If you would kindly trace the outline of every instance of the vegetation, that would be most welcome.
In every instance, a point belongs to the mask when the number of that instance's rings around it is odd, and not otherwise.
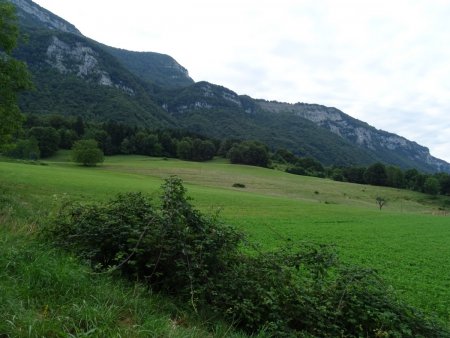
[[[179,304],[165,297],[150,294],[145,285],[118,279],[108,274],[96,274],[87,266],[80,263],[75,257],[65,254],[60,250],[36,241],[28,226],[16,226],[17,219],[10,220],[11,228],[6,228],[9,224],[3,217],[0,246],[0,286],[2,291],[0,295],[0,335],[7,337],[142,337],[156,336],[165,337],[183,337],[201,338],[206,336],[219,337],[229,336],[237,338],[245,336],[231,330],[230,326],[217,321],[212,325],[207,324],[208,318],[200,318]],[[1,203],[4,218],[5,201]]]
[[[168,129],[154,130],[134,128],[117,122],[98,123],[91,121],[86,121],[80,116],[76,117],[69,117],[53,115],[29,115],[24,125],[24,132],[17,135],[15,142],[5,154],[13,158],[30,159],[46,158],[52,154],[58,149],[71,149],[74,143],[79,140],[94,139],[105,155],[130,154],[137,154],[151,156],[162,156],[197,161],[207,161],[212,160],[214,156],[226,157],[233,163],[277,168],[293,174],[329,178],[334,180],[362,184],[367,184],[419,191],[432,195],[450,195],[450,175],[446,173],[428,174],[422,173],[415,169],[404,170],[377,162],[367,167],[350,167],[340,166],[325,167],[316,159],[309,157],[299,157],[285,149],[279,149],[271,153],[267,146],[255,141],[246,141],[231,139],[220,141],[182,130],[172,130]]]
[[[98,143],[94,140],[81,140],[74,143],[72,150],[72,157],[74,161],[85,166],[94,166],[98,163],[103,162],[104,158],[103,152],[98,148]]]
[[[288,149],[298,156],[313,158],[328,166],[372,165],[376,161],[399,166],[403,169],[414,167],[427,172],[436,171],[437,167],[428,163],[423,155],[428,151],[424,148],[410,143],[410,149],[389,150],[378,142],[393,135],[378,130],[348,116],[334,108],[300,103],[292,105],[253,99],[247,96],[241,96],[226,88],[205,82],[193,83],[185,69],[168,56],[155,53],[141,53],[122,50],[105,46],[82,36],[70,23],[65,23],[72,33],[49,28],[45,22],[21,9],[19,4],[21,29],[30,37],[28,43],[20,45],[14,56],[27,63],[33,75],[36,91],[21,95],[20,108],[28,114],[61,114],[73,116],[82,116],[86,120],[104,123],[110,120],[133,127],[139,126],[154,131],[161,128],[182,128],[196,134],[220,140],[230,139],[255,140],[269,146],[272,151],[281,148]],[[302,117],[305,112],[310,113],[315,111],[337,114],[349,128],[341,129],[341,137],[330,130],[333,126],[323,121],[322,127]],[[358,145],[353,130],[363,128],[374,135],[374,144],[371,148]],[[83,74],[77,71],[83,66],[84,57],[74,57],[80,45],[96,64]],[[60,55],[58,61],[47,53],[55,38],[69,48]],[[112,81],[100,81],[101,74]],[[67,71],[62,73],[59,68],[62,64]],[[46,12],[52,19],[59,20],[50,13]]]
[[[12,56],[12,52],[16,46],[19,35],[14,5],[3,0],[0,3],[0,101],[0,147],[2,147],[9,141],[11,137],[21,126],[23,119],[17,103],[17,94],[22,91],[31,88],[30,76],[24,62],[19,61]]]
[[[152,101],[158,97],[167,109],[180,109],[180,103],[202,108],[182,115],[191,130],[199,132],[208,125],[198,111],[231,114],[239,123],[230,126],[239,129],[226,135],[237,135],[247,127],[268,125],[288,131],[279,144],[289,140],[289,132],[299,132],[283,125],[309,124],[288,114],[282,119],[262,112],[256,115],[254,102],[224,89],[202,84],[168,93],[137,79],[96,44],[75,35],[55,33],[69,45],[87,43],[97,55],[99,63],[119,85],[107,88],[96,85],[96,77],[65,76],[38,64],[36,54],[44,53],[51,33],[40,30],[32,41],[30,63],[37,75],[39,88],[47,93],[37,100],[25,95],[22,103],[53,109],[56,114],[70,106],[67,113],[78,113],[81,106],[87,107],[88,124],[81,117],[64,119],[59,116],[30,119],[24,132],[6,118],[18,113],[14,95],[28,86],[25,68],[11,57],[11,50],[17,39],[11,7],[1,0],[0,51],[6,103],[1,107],[6,123],[0,135],[1,144],[14,133],[16,144],[7,154],[28,160],[0,163],[2,177],[0,201],[1,240],[0,271],[1,300],[0,336],[109,336],[114,335],[147,336],[151,333],[164,336],[240,335],[230,331],[231,324],[251,334],[275,336],[410,336],[450,337],[449,328],[434,317],[434,312],[445,322],[449,317],[445,271],[428,283],[413,285],[405,276],[405,266],[420,266],[418,275],[446,265],[446,247],[440,243],[448,238],[448,221],[420,215],[419,210],[446,212],[450,204],[446,196],[450,179],[446,174],[426,175],[413,170],[405,171],[376,162],[362,171],[344,167],[324,168],[314,157],[325,162],[327,153],[339,157],[344,165],[354,160],[350,144],[328,143],[323,146],[309,142],[297,154],[308,155],[314,158],[298,158],[286,151],[278,151],[278,158],[305,174],[349,181],[347,174],[375,187],[345,186],[353,195],[324,188],[341,187],[343,183],[299,177],[266,169],[219,165],[220,171],[188,171],[194,165],[165,159],[148,172],[148,157],[129,166],[130,158],[121,158],[99,170],[82,170],[57,158],[50,162],[27,161],[38,157],[48,158],[61,149],[73,149],[71,154],[85,164],[94,164],[101,156],[96,143],[109,154],[140,153],[153,156],[166,154],[199,161],[211,159],[218,150],[227,153],[232,162],[268,167],[270,158],[269,149],[253,141],[226,142],[220,147],[217,141],[179,131],[155,130],[155,126],[173,126],[175,122]],[[190,203],[180,179],[172,177],[164,182],[162,199],[157,204],[141,191],[160,183],[160,176],[181,168],[183,174],[203,183],[195,188],[205,209],[216,201],[230,208],[224,219],[230,224],[234,220],[252,238],[264,238],[260,245],[250,245],[240,230],[223,224],[217,216],[206,216]],[[210,325],[198,331],[192,322],[185,329],[171,310],[157,318],[143,314],[151,298],[147,291],[159,292],[164,304],[188,304],[193,311],[188,316],[205,321],[202,312],[214,314],[214,321],[223,319],[229,323],[226,331]],[[342,263],[321,237],[345,233],[347,227],[352,246],[344,247]],[[102,123],[92,117],[109,110],[121,116],[133,116],[133,124],[141,123],[153,129],[140,129],[112,122]],[[388,197],[394,212],[370,213],[365,202],[373,199],[375,191],[380,209]],[[69,90],[53,95],[59,78],[62,88],[81,88],[87,95],[72,96]],[[396,259],[396,252],[385,248],[397,240],[403,245],[395,265],[382,258]],[[380,271],[354,266],[355,260],[372,260]],[[430,195],[379,188],[386,185],[426,192]],[[236,178],[245,183],[245,192],[229,188]],[[305,228],[309,236],[319,238],[319,244],[305,244]],[[60,201],[61,208],[49,210],[51,195]],[[417,253],[426,254],[423,245],[430,250],[432,259],[419,260]],[[209,102],[195,101],[189,90],[194,90]],[[403,294],[396,294],[390,285],[407,286]],[[269,134],[257,127],[253,139]],[[355,241],[357,237],[368,233],[371,241]],[[424,313],[406,304],[405,298],[422,308]],[[121,192],[116,198],[104,201],[113,191]],[[66,249],[76,256],[54,249],[53,244]],[[96,108],[96,97],[109,97]],[[136,188],[134,193],[123,193],[124,186]],[[405,237],[413,240],[412,249],[408,247]],[[314,193],[308,193],[308,184],[314,185]],[[223,175],[223,170],[240,175]],[[308,126],[319,135],[321,129]],[[418,235],[424,232],[434,241]],[[128,281],[120,280],[118,274],[127,277]],[[35,239],[36,229],[43,237]],[[93,272],[81,263],[91,264]],[[407,262],[413,252],[415,260]],[[213,101],[212,110],[205,109]],[[221,110],[213,109],[221,102]],[[282,242],[283,250],[275,248]],[[437,247],[440,255],[433,254]]]
[[[380,211],[381,211],[382,207],[387,203],[386,199],[380,196],[377,196],[376,201],[376,202],[378,206]]]
[[[226,224],[234,224],[249,236],[249,240],[261,243],[261,247],[255,252],[253,247],[244,246],[258,258],[257,251],[267,254],[276,253],[276,248],[290,242],[294,249],[302,247],[304,242],[335,243],[342,263],[374,267],[385,280],[397,290],[397,296],[429,314],[436,313],[444,322],[448,322],[449,297],[446,285],[449,275],[440,268],[449,264],[450,253],[446,244],[449,238],[447,217],[432,216],[432,212],[443,214],[439,209],[447,199],[441,196],[433,197],[410,191],[344,183],[302,176],[290,175],[278,171],[246,166],[230,165],[221,160],[216,160],[207,164],[133,156],[116,156],[106,159],[107,164],[99,170],[82,170],[64,159],[71,155],[63,151],[44,166],[0,162],[0,173],[2,177],[3,197],[10,196],[3,204],[15,220],[26,212],[32,224],[41,223],[40,216],[46,214],[54,196],[59,200],[66,201],[65,195],[70,194],[71,200],[80,201],[94,200],[105,201],[113,194],[128,191],[141,191],[153,195],[163,178],[175,173],[182,176],[195,200],[196,207],[208,212],[214,206],[222,209],[222,218]],[[163,323],[183,323],[182,327],[198,326],[176,311],[159,321]],[[385,196],[390,202],[383,214],[373,210],[375,196]],[[94,301],[92,309],[86,307],[85,320],[95,323],[99,320]],[[68,298],[60,304],[84,304],[82,298]],[[55,309],[51,318],[58,318],[60,305],[56,302],[48,307]],[[230,188],[236,181],[244,183],[246,190]],[[25,318],[20,314],[14,321],[32,322],[32,315]],[[174,308],[170,305],[157,305],[146,311],[153,313],[157,307]],[[37,309],[43,309],[45,304],[37,302]],[[140,328],[142,322],[138,320],[136,329]],[[157,211],[158,203],[151,203]],[[95,295],[95,290],[88,294]]]
[[[414,334],[430,337],[442,337],[450,333],[415,310],[398,301],[374,271],[353,267],[346,267],[336,262],[335,255],[322,247],[304,246],[253,255],[240,254],[240,248],[242,235],[231,227],[222,225],[216,218],[209,219],[193,208],[187,199],[185,189],[180,179],[172,177],[164,182],[160,209],[155,208],[143,194],[122,194],[106,203],[82,206],[66,204],[46,231],[50,241],[76,253],[99,269],[119,270],[126,276],[144,280],[156,289],[190,302],[194,309],[211,307],[241,328],[251,333],[257,333],[263,330],[271,335],[357,336],[383,335],[406,336]]]
[[[173,58],[167,55],[151,52],[135,52],[106,46],[102,46],[107,51],[117,58],[126,68],[139,78],[163,88],[175,88],[184,87],[193,84],[193,80],[187,75],[187,71],[178,64],[176,62]]]
[[[140,80],[131,73],[116,59],[95,42],[78,35],[25,26],[22,31],[30,37],[28,41],[19,45],[14,55],[20,60],[26,63],[33,76],[34,85],[36,90],[24,93],[20,97],[19,103],[22,111],[28,114],[58,114],[72,116],[81,116],[86,119],[102,122],[112,119],[130,125],[156,128],[163,127],[175,127],[176,123],[150,97],[153,90],[153,86]],[[64,43],[73,48],[80,44],[92,50],[98,63],[98,67],[108,73],[118,86],[106,86],[98,84],[98,73],[88,74],[84,77],[77,77],[77,72],[66,74],[62,74],[48,62],[47,50],[54,36]],[[66,58],[63,63],[67,69],[77,69],[80,65],[76,59]]]
[[[203,140],[196,138],[184,137],[177,145],[177,157],[184,160],[205,161],[212,160],[216,153],[216,149],[215,145],[212,141],[208,140]]]
[[[230,150],[228,151],[227,156],[233,164],[242,164],[253,165],[263,167],[267,167],[269,164],[269,154],[268,150],[266,146],[258,142],[252,141],[243,141],[245,142],[238,143],[232,146]]]

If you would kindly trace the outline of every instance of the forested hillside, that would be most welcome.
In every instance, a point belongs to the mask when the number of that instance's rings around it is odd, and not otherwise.
[[[126,124],[154,129],[171,127],[182,129],[220,139],[238,138],[263,142],[272,149],[285,148],[297,155],[314,157],[326,165],[368,165],[377,161],[406,168],[414,168],[429,172],[450,172],[450,164],[431,156],[428,149],[397,135],[378,130],[345,114],[337,109],[315,104],[291,104],[254,99],[244,95],[238,95],[230,89],[205,82],[193,82],[186,69],[169,56],[153,52],[141,53],[109,47],[85,37],[71,24],[40,7],[30,0],[10,0],[16,5],[23,33],[29,37],[16,50],[16,56],[27,63],[33,75],[36,90],[23,94],[19,105],[26,114],[61,114],[79,116],[98,122],[114,121]]]

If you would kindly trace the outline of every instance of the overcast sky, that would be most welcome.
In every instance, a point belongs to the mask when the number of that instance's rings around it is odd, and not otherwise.
[[[431,154],[450,162],[450,0],[444,0],[189,0],[126,0],[36,0],[35,2],[72,23],[86,36],[111,46],[138,51],[152,51],[171,55],[188,70],[191,77],[196,81],[204,80],[230,88],[239,94],[246,94],[253,97],[294,103],[299,102],[316,103],[335,107],[380,129],[396,133],[430,148]]]

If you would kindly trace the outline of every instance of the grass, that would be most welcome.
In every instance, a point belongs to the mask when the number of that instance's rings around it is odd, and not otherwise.
[[[2,226],[0,230],[0,337],[181,337],[244,337],[238,333],[234,332],[229,325],[210,322],[208,316],[194,316],[191,310],[179,306],[169,299],[150,293],[148,289],[138,283],[127,282],[106,274],[93,274],[90,269],[71,256],[39,242],[34,239],[32,228],[20,226],[10,227],[12,223],[3,213]]]
[[[221,217],[227,222],[245,231],[251,238],[268,249],[281,245],[288,239],[291,243],[310,241],[335,244],[342,260],[350,263],[373,267],[394,287],[402,298],[428,313],[435,313],[444,321],[450,322],[450,234],[450,222],[440,209],[447,198],[433,197],[411,191],[351,184],[322,179],[292,175],[278,171],[246,166],[230,165],[221,159],[205,163],[197,163],[138,156],[122,156],[108,157],[103,165],[96,168],[83,168],[67,162],[68,153],[62,153],[41,165],[33,165],[11,162],[0,162],[1,187],[12,200],[2,203],[8,206],[13,217],[25,218],[36,224],[53,206],[55,201],[66,193],[72,198],[82,200],[104,200],[119,192],[130,191],[144,191],[157,198],[162,180],[170,175],[177,175],[183,179],[194,204],[205,212],[221,209]],[[375,200],[378,195],[386,198],[388,202],[381,212]],[[232,187],[236,183],[244,184],[245,188]]]

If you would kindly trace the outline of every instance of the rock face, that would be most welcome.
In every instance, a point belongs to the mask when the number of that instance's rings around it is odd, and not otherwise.
[[[109,73],[101,68],[100,62],[98,60],[98,53],[89,46],[87,46],[80,42],[77,42],[73,45],[64,42],[57,37],[53,35],[51,44],[48,46],[46,54],[47,58],[46,62],[63,74],[72,74],[90,81],[94,81],[100,85],[118,88],[130,95],[134,95],[134,90],[119,83],[115,83],[112,81]]]
[[[63,32],[70,33],[78,35],[82,35],[80,31],[73,25],[55,15],[29,0],[9,0],[24,12],[18,14],[23,17],[25,13],[32,19],[36,20],[42,24],[43,24],[49,29],[57,30]]]
[[[105,49],[107,53],[111,54],[129,71],[141,79],[165,88],[176,88],[190,85],[195,82],[189,77],[187,69],[182,66],[171,57],[167,55],[150,52],[134,52],[102,45],[95,42],[95,43]],[[13,3],[18,9],[17,13],[20,20],[21,26],[27,28],[32,31],[44,29],[57,32],[69,33],[84,38],[80,31],[73,25],[36,4],[30,0],[6,0]],[[100,74],[99,83],[110,86],[118,86],[125,91],[129,91],[129,88],[116,83],[112,83],[106,74]],[[86,71],[93,70],[89,65],[93,66],[94,60],[92,58],[84,63]],[[62,60],[56,65],[60,71],[68,71],[63,69]],[[57,42],[52,44],[56,49],[52,52],[57,52],[57,47],[65,48]],[[90,59],[91,51],[83,51],[84,55]],[[79,54],[80,50],[76,50],[74,54]],[[82,72],[78,75],[82,76]]]
[[[315,104],[308,104],[302,103],[292,104],[276,102],[271,102],[259,100],[258,102],[261,109],[275,113],[288,112],[309,120],[321,127],[325,128],[356,145],[377,154],[379,159],[390,163],[394,163],[403,167],[413,167],[414,163],[421,162],[431,171],[439,171],[450,172],[450,164],[442,160],[436,158],[430,155],[429,149],[398,135],[379,130],[363,122],[353,118],[339,110],[335,108],[322,106]]]

